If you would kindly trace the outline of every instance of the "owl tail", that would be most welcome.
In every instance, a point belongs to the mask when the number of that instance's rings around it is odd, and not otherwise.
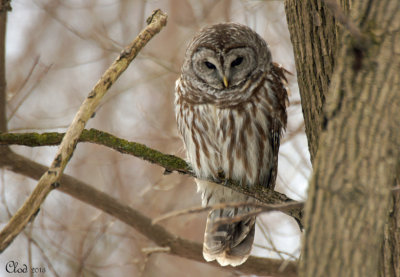
[[[255,217],[250,217],[238,222],[230,224],[219,224],[216,220],[223,218],[223,219],[231,217],[235,214],[234,208],[227,208],[229,209],[218,210],[214,210],[210,212],[207,219],[203,248],[203,255],[206,261],[211,261],[216,260],[222,266],[228,266],[226,265],[236,266],[240,265],[246,261],[250,254],[250,253],[254,239],[255,229]],[[236,215],[240,215],[240,209],[238,207]]]
[[[203,257],[208,261],[216,260],[222,267],[227,265],[236,266],[240,265],[246,261],[250,254],[254,238],[256,216],[245,216],[251,211],[251,207],[243,206],[244,207],[228,208],[213,210],[208,214],[204,238],[203,249]],[[251,201],[248,197],[242,194],[225,187],[202,181],[198,181],[198,190],[202,192],[203,205],[213,205],[226,202],[237,202],[241,203]],[[230,218],[244,216],[240,221],[220,223],[219,220],[229,220]]]

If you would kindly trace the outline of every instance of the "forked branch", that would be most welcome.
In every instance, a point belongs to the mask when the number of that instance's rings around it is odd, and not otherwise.
[[[148,25],[133,41],[129,46],[122,51],[118,57],[103,75],[84,101],[75,116],[65,135],[62,140],[56,155],[49,169],[43,174],[34,190],[20,209],[19,209],[0,233],[0,254],[25,227],[38,211],[41,205],[50,191],[56,187],[67,164],[74,151],[79,138],[87,122],[93,114],[98,106],[102,98],[111,86],[125,70],[138,53],[147,43],[156,34],[166,25],[167,17],[161,10],[156,10],[148,20]]]

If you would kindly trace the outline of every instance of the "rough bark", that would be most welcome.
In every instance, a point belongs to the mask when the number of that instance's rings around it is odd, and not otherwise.
[[[286,13],[290,34],[295,56],[297,76],[300,91],[302,108],[305,123],[305,127],[311,159],[312,162],[317,152],[320,134],[325,123],[323,109],[327,93],[335,62],[338,42],[338,29],[335,19],[322,2],[318,0],[308,1],[286,0],[285,3]]]
[[[294,50],[304,117],[310,153],[313,162],[316,155],[319,143],[318,139],[321,132],[327,123],[323,113],[324,105],[324,101],[328,96],[329,91],[328,86],[336,59],[337,42],[340,36],[339,30],[345,27],[337,28],[336,21],[330,10],[325,6],[323,1],[302,1],[286,0],[285,4],[288,23]],[[382,250],[380,271],[382,276],[400,276],[400,203],[398,193],[394,193],[390,211],[388,218],[388,222],[385,227],[384,240],[384,244]],[[340,1],[342,12],[347,13],[350,5],[349,1]],[[397,166],[397,173],[400,177],[400,166]],[[321,52],[329,56],[321,58]],[[326,0],[325,2],[332,3],[337,1],[332,1]],[[398,54],[398,49],[393,51]]]
[[[385,225],[390,209],[391,188],[394,183],[399,157],[400,133],[398,111],[400,107],[399,58],[399,47],[394,43],[399,41],[399,21],[395,19],[400,17],[399,1],[352,1],[351,18],[366,37],[365,41],[356,41],[345,29],[341,37],[336,59],[329,50],[325,58],[322,49],[330,46],[319,44],[315,40],[316,34],[328,34],[320,29],[319,22],[333,22],[326,10],[320,19],[321,13],[324,9],[319,1],[288,2],[287,8],[289,26],[293,24],[294,19],[304,23],[290,28],[295,49],[300,45],[299,49],[295,51],[303,107],[311,153],[314,160],[314,174],[310,185],[309,198],[306,207],[306,229],[302,259],[300,265],[300,276],[377,276],[379,271],[380,249],[382,245]],[[321,59],[329,61],[331,57],[336,68],[328,91],[330,66],[325,68],[321,65]],[[304,26],[303,35],[312,41],[299,43],[300,35],[295,33]],[[321,73],[317,70],[323,70],[322,75],[326,74],[327,85],[317,83]],[[314,127],[310,129],[312,116],[318,116]],[[315,150],[319,136],[318,154]],[[311,74],[303,67],[311,67]],[[319,40],[327,42],[327,38]]]
[[[391,203],[391,207],[389,215],[389,220],[385,227],[384,234],[384,243],[382,249],[382,256],[380,260],[380,276],[391,277],[400,277],[400,190],[395,191],[393,194]],[[398,186],[400,183],[397,182]]]

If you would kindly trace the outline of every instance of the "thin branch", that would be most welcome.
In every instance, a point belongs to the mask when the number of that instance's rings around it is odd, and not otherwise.
[[[294,208],[303,209],[304,203],[298,202],[292,201],[294,202],[290,202],[283,204],[276,204],[250,203],[245,202],[231,203],[222,203],[204,207],[194,207],[170,212],[162,215],[153,219],[152,222],[154,224],[166,219],[173,217],[190,214],[203,212],[212,210],[216,210],[228,208],[235,208],[244,206],[248,207],[257,208],[256,213],[248,213],[239,215],[241,219],[250,215],[257,215],[263,212],[277,211],[286,212]],[[235,219],[230,217],[229,219]]]
[[[272,251],[278,255],[280,259],[285,260],[285,259],[278,249],[277,248],[271,237],[271,233],[268,227],[264,224],[262,224],[262,220],[257,220],[256,223],[257,226],[262,233],[265,239],[270,246]]]
[[[30,71],[25,79],[15,93],[13,98],[17,98],[19,97],[15,97],[19,94],[23,94],[20,98],[22,99],[15,99],[15,101],[11,98],[8,102],[8,105],[13,106],[13,110],[11,110],[7,119],[8,123],[15,115],[24,103],[32,94],[32,93],[35,89],[41,83],[44,78],[49,72],[53,64],[42,66],[40,70],[37,75],[38,75],[34,81],[32,86],[27,89],[29,90],[25,93],[23,93],[23,89],[28,82],[36,68],[39,63],[39,61],[40,57],[38,56],[34,62],[34,63]],[[13,102],[17,102],[13,105],[12,102]]]
[[[56,271],[50,259],[46,254],[42,248],[36,240],[35,240],[31,237],[29,237],[29,239],[37,248],[41,254],[41,258],[43,259],[50,271],[54,276],[59,277],[59,275]]]
[[[170,233],[160,225],[156,224],[153,225],[151,219],[145,216],[140,212],[120,203],[120,201],[112,197],[108,194],[100,191],[64,173],[60,181],[60,186],[56,189],[61,191],[118,219],[132,227],[153,242],[162,247],[170,247],[170,254],[212,265],[220,268],[217,262],[207,263],[202,256],[202,244],[186,240]],[[227,267],[224,269],[238,271],[249,274],[266,274],[278,277],[286,277],[297,276],[297,263],[290,261],[281,272],[280,268],[283,264],[281,260],[254,257],[250,257],[247,262],[240,266],[235,268]],[[35,179],[39,179],[42,173],[47,167],[10,151],[0,159],[0,165],[4,166],[9,170],[22,175]]]
[[[9,2],[2,1],[0,8],[0,131],[4,133],[7,129],[6,110],[6,83],[5,48],[7,18],[7,14],[11,7]],[[1,147],[3,149],[7,147]]]
[[[144,253],[146,255],[150,255],[154,253],[169,253],[171,251],[170,247],[146,247],[141,249],[142,253]]]
[[[180,173],[195,176],[190,167],[184,160],[176,156],[164,154],[156,150],[150,148],[142,144],[134,142],[130,142],[124,139],[119,138],[108,133],[94,129],[84,130],[78,140],[80,142],[89,142],[105,146],[113,149],[121,153],[133,155],[142,159],[161,166],[168,172],[176,171]],[[227,187],[257,199],[263,203],[268,204],[299,203],[281,193],[266,188],[261,185],[255,186],[242,186],[237,182],[230,180],[225,180],[222,175],[219,180],[208,180]],[[13,144],[29,146],[41,146],[58,145],[64,136],[64,133],[49,132],[40,134],[36,133],[0,133],[0,145],[5,144]],[[293,217],[302,229],[303,209],[295,205],[289,209],[281,210],[286,214]]]
[[[149,25],[141,32],[127,48],[123,50],[119,56],[107,70],[84,101],[63,138],[51,167],[43,174],[33,192],[0,233],[0,253],[6,249],[13,240],[25,227],[38,211],[49,192],[55,188],[76,146],[78,140],[87,122],[93,114],[98,105],[105,94],[111,86],[126,69],[130,63],[136,56],[139,51],[146,45],[148,41],[162,29],[166,25],[167,17],[161,10],[156,10],[147,21]]]
[[[253,246],[256,247],[270,251],[275,253],[280,254],[280,256],[284,259],[283,255],[285,255],[294,260],[294,261],[298,260],[298,257],[291,253],[285,251],[279,250],[273,247],[270,247],[258,244],[259,243],[254,243]]]

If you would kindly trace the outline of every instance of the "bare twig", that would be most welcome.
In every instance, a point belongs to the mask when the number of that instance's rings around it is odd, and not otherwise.
[[[175,211],[170,212],[155,218],[152,221],[152,225],[166,219],[173,217],[195,213],[205,212],[206,211],[223,209],[228,208],[232,208],[243,207],[243,206],[255,208],[256,210],[252,211],[252,212],[240,215],[237,220],[241,220],[245,217],[256,215],[263,212],[276,211],[286,212],[294,208],[303,209],[304,203],[295,201],[282,204],[276,204],[250,203],[243,202],[233,203],[222,203],[210,206],[202,207],[194,207],[186,209]],[[235,222],[236,218],[227,218],[227,220],[234,220],[231,222]],[[218,224],[226,223],[223,218]]]
[[[7,129],[6,110],[6,77],[5,56],[6,25],[7,23],[7,11],[10,10],[6,7],[10,5],[10,3],[6,1],[2,1],[0,8],[0,131],[4,133]],[[7,147],[1,147],[0,151],[1,151]]]
[[[167,253],[171,251],[170,247],[145,247],[147,248],[142,248],[141,251],[146,255],[150,255],[154,253]]]
[[[264,225],[262,220],[258,220],[257,219],[256,224],[263,235],[264,238],[270,246],[272,251],[277,254],[280,258],[280,259],[284,260],[285,259],[278,249],[277,248],[271,237],[271,233],[268,227],[267,227],[265,223]]]
[[[159,224],[153,224],[151,219],[145,216],[139,211],[133,209],[127,205],[121,204],[120,200],[113,198],[108,194],[100,191],[70,176],[63,174],[58,190],[67,194],[74,198],[105,212],[127,224],[161,247],[170,247],[170,254],[193,260],[215,266],[220,267],[216,262],[207,263],[202,256],[202,245],[198,243],[183,239],[169,232]],[[291,277],[297,276],[297,263],[290,261],[282,272],[278,269],[282,266],[282,261],[273,259],[253,257],[250,257],[247,262],[238,267],[234,268],[235,271],[251,274],[267,274],[278,277]],[[10,170],[16,173],[35,179],[39,179],[46,167],[22,156],[10,151],[0,159],[0,165],[6,166]],[[234,270],[227,266],[226,270]]]
[[[29,237],[30,242],[34,244],[37,248],[41,254],[41,257],[45,262],[50,271],[53,275],[54,276],[59,277],[59,275],[56,271],[50,259],[46,254],[42,248],[36,240],[35,240],[31,237]]]
[[[50,191],[56,187],[61,176],[76,146],[78,140],[87,122],[90,118],[99,104],[102,98],[110,87],[126,69],[131,61],[135,58],[137,54],[147,43],[156,34],[166,25],[167,16],[160,10],[156,10],[148,21],[148,25],[134,40],[127,48],[123,50],[119,56],[103,75],[83,103],[80,108],[63,138],[55,158],[50,168],[43,174],[33,192],[0,233],[0,252],[4,251],[13,240],[25,227],[38,211],[41,205]]]
[[[171,250],[171,248],[167,246],[168,247],[150,247],[142,248],[141,250],[145,257],[143,262],[139,269],[140,269],[140,276],[143,276],[143,274],[149,261],[150,256],[155,253],[169,253]]]
[[[239,222],[245,219],[250,217],[255,216],[263,212],[264,211],[260,208],[256,208],[246,213],[235,215],[237,216],[229,217],[222,217],[218,219],[217,219],[213,222],[214,224],[213,231],[217,231],[218,227],[219,226]]]
[[[298,257],[291,253],[285,251],[279,250],[273,247],[270,247],[256,243],[254,243],[253,246],[259,248],[267,250],[275,253],[280,254],[281,259],[284,260],[285,260],[285,257],[282,256],[285,255],[292,259],[294,261],[298,260]]]
[[[53,64],[49,64],[51,65],[42,66],[35,79],[32,86],[28,88],[28,90],[19,100],[15,99],[15,101],[11,101],[14,99],[9,100],[8,104],[11,105],[13,106],[13,108],[10,112],[9,117],[8,115],[7,122],[8,122],[14,117],[17,112],[34,90],[41,82],[44,78],[49,72]],[[34,63],[31,68],[30,72],[28,74],[25,79],[17,90],[14,95],[14,97],[23,91],[23,89],[29,81],[29,79],[31,79],[33,73],[39,64],[40,57],[39,56],[35,59]],[[13,104],[15,105],[12,105],[12,102],[17,102]]]

